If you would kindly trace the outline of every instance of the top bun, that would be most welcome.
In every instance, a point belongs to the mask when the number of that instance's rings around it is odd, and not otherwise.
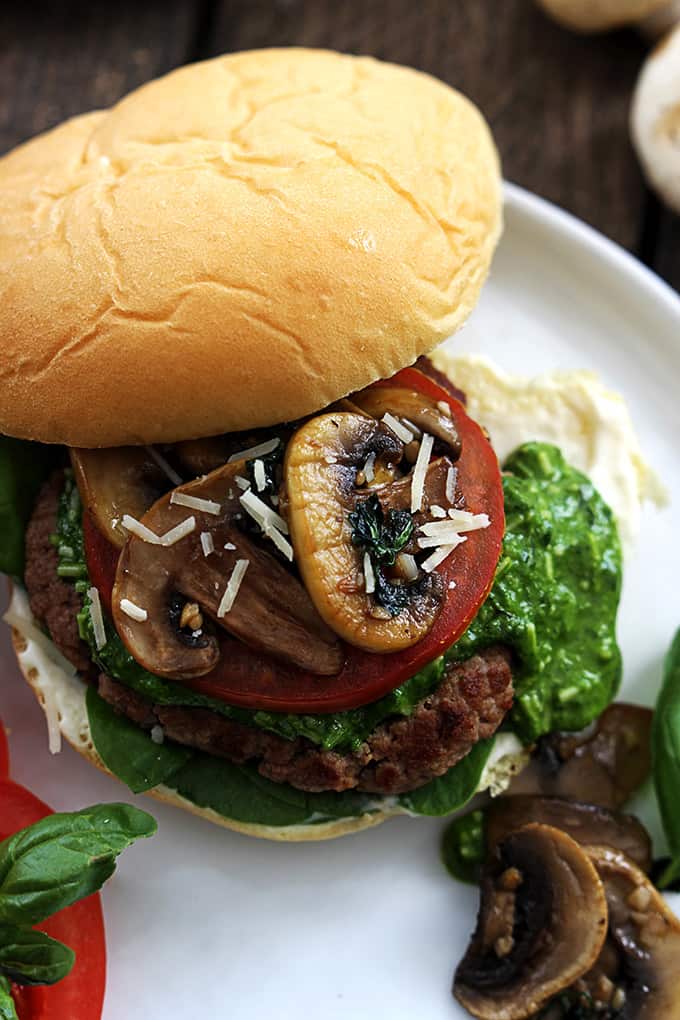
[[[169,442],[293,420],[412,362],[462,325],[477,301],[501,228],[499,160],[486,123],[471,102],[426,74],[369,59],[301,48],[242,52],[186,67],[132,92],[109,111],[82,115],[21,146],[0,161],[0,432],[45,442],[92,446]]]

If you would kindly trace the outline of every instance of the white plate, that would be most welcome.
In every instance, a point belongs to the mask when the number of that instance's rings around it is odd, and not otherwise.
[[[450,997],[451,978],[475,919],[477,892],[450,881],[439,861],[440,821],[395,819],[378,828],[331,843],[288,845],[253,840],[222,830],[141,797],[135,800],[158,817],[159,835],[128,852],[104,895],[110,965],[104,1020],[177,1017],[240,1020],[299,1017],[453,1020],[465,1015]],[[628,255],[564,213],[513,187],[507,188],[507,229],[479,308],[456,344],[461,349],[486,352],[505,367],[529,374],[556,367],[590,367],[627,396],[646,453],[680,505],[680,477],[677,472],[680,425],[680,299]],[[619,628],[625,661],[625,695],[651,703],[659,682],[662,656],[680,619],[680,511],[647,512],[638,552],[628,566]],[[0,638],[1,714],[9,726],[13,774],[57,809],[73,809],[100,800],[131,800],[123,787],[99,774],[68,748],[55,758],[48,755],[43,715],[19,677],[6,632]]]

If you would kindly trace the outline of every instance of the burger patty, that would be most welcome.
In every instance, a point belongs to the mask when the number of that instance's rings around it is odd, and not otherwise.
[[[264,777],[309,792],[356,790],[391,796],[414,789],[441,775],[465,756],[479,740],[492,736],[512,705],[513,689],[509,650],[496,645],[461,663],[450,664],[439,687],[417,705],[411,716],[394,718],[378,726],[356,751],[342,752],[323,750],[304,737],[291,741],[257,727],[230,720],[209,709],[152,704],[121,683],[103,674],[98,678],[99,694],[114,708],[147,730],[160,725],[166,738],[237,763],[253,763]],[[73,586],[56,575],[57,553],[49,539],[55,528],[57,503],[64,476],[57,474],[42,489],[26,535],[26,583],[34,615],[48,626],[56,645],[82,673],[93,670],[87,648],[78,636],[76,616],[81,604]]]
[[[56,530],[57,507],[64,481],[63,471],[56,471],[42,487],[25,535],[26,562],[24,579],[33,615],[48,629],[52,640],[66,658],[82,673],[88,673],[92,667],[87,645],[80,639],[76,616],[81,608],[81,600],[73,585],[68,583],[57,575],[58,553],[50,539]]]

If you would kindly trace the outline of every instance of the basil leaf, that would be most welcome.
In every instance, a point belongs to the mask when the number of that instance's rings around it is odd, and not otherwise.
[[[147,732],[126,718],[117,714],[98,694],[93,687],[88,687],[86,702],[91,732],[95,746],[105,765],[135,793],[144,792],[168,781],[170,777],[190,760],[193,753],[191,749],[174,744],[156,744],[150,738]]]
[[[671,855],[671,860],[657,882],[659,889],[667,889],[680,878],[680,811],[678,807],[678,794],[680,790],[680,629],[675,636],[664,663],[664,681],[657,701],[652,724],[652,752],[654,784],[664,827]]]
[[[23,577],[25,549],[24,544],[25,528],[40,487],[48,473],[52,454],[49,447],[36,443],[0,436],[0,572],[17,577]]]
[[[69,947],[37,930],[0,922],[0,974],[9,979],[23,985],[51,985],[65,977],[71,970],[75,961],[75,953]]]
[[[10,984],[8,979],[0,976],[0,1020],[19,1020],[16,1010],[15,1004],[11,992]]]
[[[90,807],[78,812],[52,814],[6,839],[0,846],[0,922],[29,925],[38,923],[56,912],[98,890],[114,871],[116,857],[138,838],[152,835],[156,829],[155,820],[149,815],[127,804],[109,804]]]
[[[472,798],[478,787],[483,771],[494,745],[494,737],[478,742],[466,756],[444,774],[416,790],[401,795],[400,802],[407,810],[420,814],[431,816],[441,816],[446,815],[462,807]]]

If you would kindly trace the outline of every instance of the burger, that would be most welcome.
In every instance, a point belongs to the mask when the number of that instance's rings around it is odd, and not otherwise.
[[[110,110],[80,116],[20,147],[0,160],[0,401],[1,567],[14,578],[9,619],[21,668],[45,710],[52,750],[62,734],[79,752],[138,792],[145,792],[238,830],[275,839],[322,839],[361,829],[398,813],[447,815],[488,785],[503,785],[542,733],[585,726],[611,701],[621,673],[614,624],[620,586],[620,552],[613,514],[590,482],[548,444],[526,443],[500,467],[491,438],[467,412],[465,395],[426,355],[461,326],[477,302],[502,227],[499,161],[487,124],[466,98],[424,74],[371,59],[288,48],[235,54],[181,69],[130,94]]]

